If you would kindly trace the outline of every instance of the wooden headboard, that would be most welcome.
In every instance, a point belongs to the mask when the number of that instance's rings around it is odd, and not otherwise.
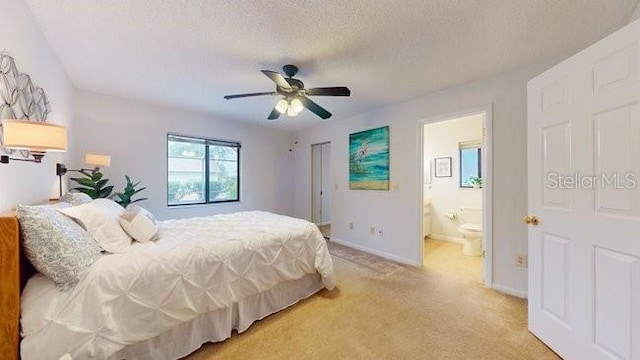
[[[15,360],[19,359],[19,353],[20,329],[19,325],[20,317],[20,299],[21,291],[26,281],[26,272],[22,271],[25,267],[26,261],[21,250],[19,224],[15,213],[0,215],[0,329],[0,352],[4,359]]]

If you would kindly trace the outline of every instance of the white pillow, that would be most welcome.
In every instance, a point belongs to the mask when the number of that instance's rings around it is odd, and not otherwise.
[[[146,242],[155,238],[157,234],[158,230],[157,222],[154,216],[147,210],[137,205],[129,205],[121,215],[119,220],[120,224],[125,231],[138,242]]]
[[[101,248],[110,253],[122,253],[126,251],[131,244],[131,239],[120,225],[118,220],[120,215],[125,211],[120,205],[113,201],[108,199],[96,199],[91,202],[70,208],[56,209],[79,222],[89,233],[94,238]]]

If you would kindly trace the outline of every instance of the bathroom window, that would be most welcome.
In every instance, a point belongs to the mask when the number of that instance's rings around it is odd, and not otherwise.
[[[460,188],[477,188],[482,186],[482,171],[481,167],[482,159],[482,144],[480,140],[477,141],[461,142],[459,147],[460,151]]]

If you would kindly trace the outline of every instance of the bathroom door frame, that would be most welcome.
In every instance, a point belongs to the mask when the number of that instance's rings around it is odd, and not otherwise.
[[[483,150],[482,159],[483,184],[482,188],[483,228],[483,241],[482,239],[484,253],[483,260],[483,282],[488,288],[493,288],[493,198],[493,158],[492,154],[493,150],[493,125],[492,104],[487,104],[458,112],[445,114],[422,119],[418,121],[418,144],[421,174],[419,179],[421,179],[419,192],[421,197],[419,213],[422,214],[419,221],[420,225],[419,234],[423,234],[424,210],[425,165],[424,156],[424,125],[435,123],[473,115],[483,115]],[[424,261],[424,239],[422,235],[419,240],[420,256],[419,255],[421,266]]]

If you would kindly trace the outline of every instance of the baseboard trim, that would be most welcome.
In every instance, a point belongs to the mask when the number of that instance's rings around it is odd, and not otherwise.
[[[528,299],[528,295],[527,291],[516,289],[504,285],[498,284],[493,284],[492,287],[495,290],[502,293],[516,297],[524,299]]]
[[[351,242],[345,241],[337,238],[331,235],[330,241],[348,247],[365,252],[371,254],[379,256],[402,264],[421,267],[421,264],[417,263],[413,260],[401,257],[384,252],[364,246],[355,244]]]
[[[449,236],[431,233],[428,237],[437,240],[445,241],[462,244],[463,243],[463,239],[458,237]]]

